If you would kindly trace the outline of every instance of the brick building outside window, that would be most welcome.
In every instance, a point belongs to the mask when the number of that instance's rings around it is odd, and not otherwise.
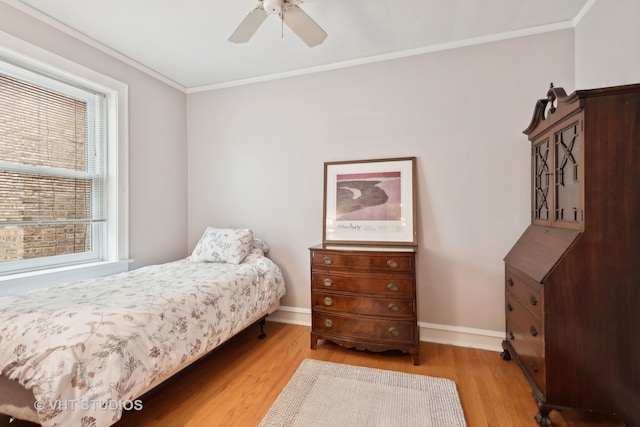
[[[105,167],[103,111],[104,96],[38,75],[26,78],[16,77],[23,71],[9,64],[3,64],[6,68],[0,70],[0,274],[16,272],[101,259],[103,250]]]

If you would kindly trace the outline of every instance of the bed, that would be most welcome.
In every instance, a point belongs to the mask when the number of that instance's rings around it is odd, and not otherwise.
[[[111,276],[60,285],[0,299],[0,413],[48,426],[110,426],[120,419],[124,410],[144,408],[140,396],[209,352],[245,328],[262,320],[276,309],[286,289],[280,268],[264,254],[269,248],[262,240],[254,239],[251,230],[215,229],[209,226],[190,257],[182,260],[150,266]]]

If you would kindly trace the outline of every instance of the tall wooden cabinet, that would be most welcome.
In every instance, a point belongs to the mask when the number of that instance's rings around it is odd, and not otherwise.
[[[524,131],[531,143],[532,213],[530,225],[505,257],[506,338],[503,343],[504,358],[516,361],[531,384],[539,409],[535,417],[541,426],[550,426],[549,411],[568,407],[615,416],[631,427],[640,427],[640,84],[580,91],[567,95],[563,89],[551,87],[545,99],[538,100],[530,126]]]

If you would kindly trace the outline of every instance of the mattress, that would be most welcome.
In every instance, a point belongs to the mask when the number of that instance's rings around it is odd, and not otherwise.
[[[241,264],[180,261],[146,267],[107,277],[66,284],[0,299],[0,412],[47,426],[108,426],[120,419],[123,409],[136,409],[136,398],[174,373],[196,360],[274,309],[285,292],[281,269],[255,247]],[[15,393],[17,383],[27,395],[21,397]],[[31,397],[36,401],[25,404]]]

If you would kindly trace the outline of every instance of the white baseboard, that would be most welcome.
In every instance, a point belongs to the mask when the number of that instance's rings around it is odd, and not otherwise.
[[[278,310],[271,314],[267,317],[267,321],[271,321],[281,323],[293,324],[297,325],[306,326],[311,326],[311,313],[310,309],[305,309],[293,307],[280,306]]]
[[[493,351],[502,352],[501,343],[505,336],[505,332],[437,324],[422,322],[418,322],[420,340],[423,341]],[[278,310],[271,314],[267,319],[269,321],[306,326],[311,326],[311,313],[310,309],[281,306]]]
[[[421,341],[452,345],[499,352],[503,351],[501,344],[505,337],[505,332],[447,325],[443,325],[423,322],[418,322],[420,337]]]

